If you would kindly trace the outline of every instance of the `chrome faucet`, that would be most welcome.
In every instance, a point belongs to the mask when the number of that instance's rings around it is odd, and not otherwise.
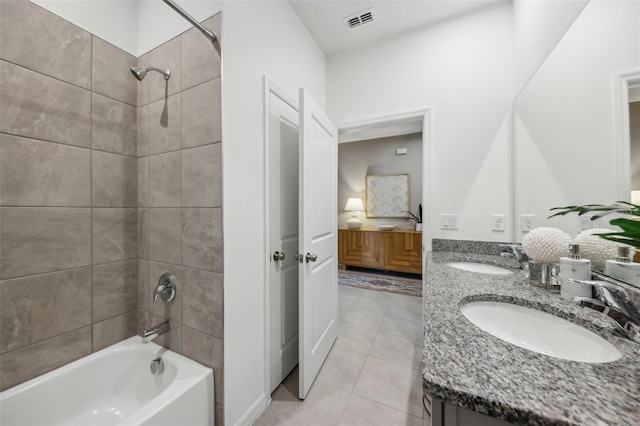
[[[513,258],[518,262],[520,269],[525,269],[525,266],[529,259],[525,252],[520,244],[514,243],[508,244],[500,244],[501,253],[500,254],[502,257]]]
[[[629,299],[625,290],[621,287],[613,283],[605,281],[596,281],[569,279],[572,283],[583,285],[588,285],[592,287],[593,291],[593,298],[583,297],[577,297],[572,300],[581,306],[590,308],[600,312],[609,317],[613,322],[618,331],[628,338],[639,344],[640,344],[640,313],[634,303]]]
[[[176,281],[174,275],[169,272],[166,272],[161,275],[158,284],[154,292],[153,303],[156,304],[159,297],[161,297],[164,301],[169,302],[173,301],[175,297],[177,289],[176,286]]]
[[[142,337],[142,343],[145,344],[149,342],[155,338],[169,331],[171,327],[169,321],[164,322],[159,324],[149,329],[143,330]]]

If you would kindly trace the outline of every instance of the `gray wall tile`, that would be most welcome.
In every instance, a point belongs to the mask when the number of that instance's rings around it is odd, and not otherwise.
[[[84,147],[91,147],[91,92],[9,63],[4,61],[0,61],[0,126],[0,131],[7,133]]]
[[[149,105],[149,144],[148,151],[150,155],[179,150],[181,147],[181,95],[177,94],[165,99],[154,102]]]
[[[138,207],[140,208],[149,207],[149,167],[149,157],[138,158],[137,165],[137,177],[138,175],[137,185]]]
[[[167,263],[177,264],[181,264],[181,209],[177,208],[162,208],[160,209],[150,209],[149,248],[150,260]]]
[[[162,74],[154,72],[150,72],[145,78],[144,82],[147,90],[148,102],[153,102],[177,93],[181,90],[181,51],[180,38],[176,37],[149,52],[145,57],[145,61],[138,61],[144,66],[153,66],[162,69],[167,69],[171,71],[171,75],[169,80],[165,80]]]
[[[2,355],[0,365],[0,376],[1,390],[3,390],[52,370],[87,355],[91,353],[92,339],[91,326],[87,326],[55,337]]]
[[[186,148],[209,144],[221,141],[221,79],[219,78],[182,92],[182,147]]]
[[[137,218],[138,214],[136,209],[104,208],[93,208],[93,264],[112,262],[133,259],[137,257]]]
[[[1,271],[4,279],[91,265],[91,210],[87,208],[10,208],[4,207],[2,211],[0,231],[1,237]]]
[[[138,157],[143,157],[149,155],[149,106],[142,107],[137,107],[137,119],[136,123],[137,137],[137,153]]]
[[[137,309],[137,300],[136,300],[138,288],[137,276],[138,266],[136,260],[122,262],[103,265],[93,266],[93,321],[97,322]]]
[[[150,300],[149,291],[149,261],[140,259],[138,259],[138,288],[137,301],[138,309],[140,310],[149,311],[149,298]]]
[[[221,75],[220,56],[219,51],[197,28],[192,28],[186,32],[181,36],[182,46],[182,90],[187,89],[218,77]],[[203,25],[213,31],[220,37],[220,30],[221,14],[218,14],[213,17],[205,21]]]
[[[216,402],[223,404],[223,385],[222,381],[223,375],[223,349],[222,340],[197,331],[183,325],[182,330],[182,353],[186,356],[194,360],[214,369],[215,375]]]
[[[182,237],[183,265],[186,266],[218,272],[222,272],[223,263],[222,252],[222,226],[221,209],[215,208],[184,208],[182,214]]]
[[[75,206],[82,207],[91,205],[91,157],[90,150],[71,146],[0,134],[1,154],[0,180],[1,188],[1,205],[20,206]]]
[[[93,37],[93,91],[136,107],[137,89],[138,80],[131,73],[130,68],[136,66],[136,58],[132,55],[96,37]]]
[[[127,104],[93,93],[93,148],[98,150],[133,156],[137,156],[136,142],[137,132],[136,127],[137,109]]]
[[[137,159],[131,157],[95,151],[93,153],[93,205],[96,207],[137,207]]]
[[[0,352],[6,352],[91,324],[91,267],[9,280],[0,282]]]
[[[181,207],[181,169],[182,155],[180,151],[173,152],[149,157],[149,205],[152,207]]]
[[[187,268],[183,268],[182,273],[182,304],[183,318],[182,322],[184,325],[219,338],[223,338],[223,293],[222,274]]]
[[[0,1],[0,58],[87,89],[91,89],[91,55],[92,49],[91,34],[34,4],[27,1]]]
[[[218,144],[184,150],[182,153],[182,207],[222,207],[222,169],[221,144]]]
[[[149,214],[149,209],[145,208],[138,208],[138,226],[137,230],[138,246],[138,258],[145,259],[150,259],[149,242],[150,221]]]
[[[93,352],[98,351],[133,336],[137,334],[137,311],[132,311],[125,314],[114,317],[97,323],[93,325]]]
[[[176,265],[172,265],[154,262],[149,262],[149,312],[155,315],[174,321],[181,322],[182,318],[183,282],[182,275],[182,268]],[[164,301],[161,297],[158,297],[157,302],[153,303],[154,293],[158,285],[161,275],[166,272],[170,272],[175,276],[177,290],[176,295],[173,301],[169,302]]]

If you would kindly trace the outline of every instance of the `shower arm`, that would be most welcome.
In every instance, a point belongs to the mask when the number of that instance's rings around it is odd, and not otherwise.
[[[217,35],[213,31],[209,30],[203,26],[172,0],[164,0],[162,1],[175,11],[203,33],[213,44],[217,39]]]

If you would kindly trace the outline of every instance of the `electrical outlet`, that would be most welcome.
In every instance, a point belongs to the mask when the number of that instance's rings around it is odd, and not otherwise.
[[[492,217],[492,230],[495,231],[503,232],[505,231],[506,223],[506,219],[504,214],[493,214]]]
[[[456,214],[441,214],[441,229],[453,230],[457,230],[458,228],[458,215]]]
[[[534,227],[534,223],[535,215],[533,214],[522,214],[521,217],[521,228],[522,232],[527,232],[531,231]]]

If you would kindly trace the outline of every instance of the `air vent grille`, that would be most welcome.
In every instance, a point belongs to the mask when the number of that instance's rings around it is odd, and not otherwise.
[[[376,22],[376,16],[372,7],[368,9],[344,18],[344,21],[349,31],[367,24],[370,24]]]

